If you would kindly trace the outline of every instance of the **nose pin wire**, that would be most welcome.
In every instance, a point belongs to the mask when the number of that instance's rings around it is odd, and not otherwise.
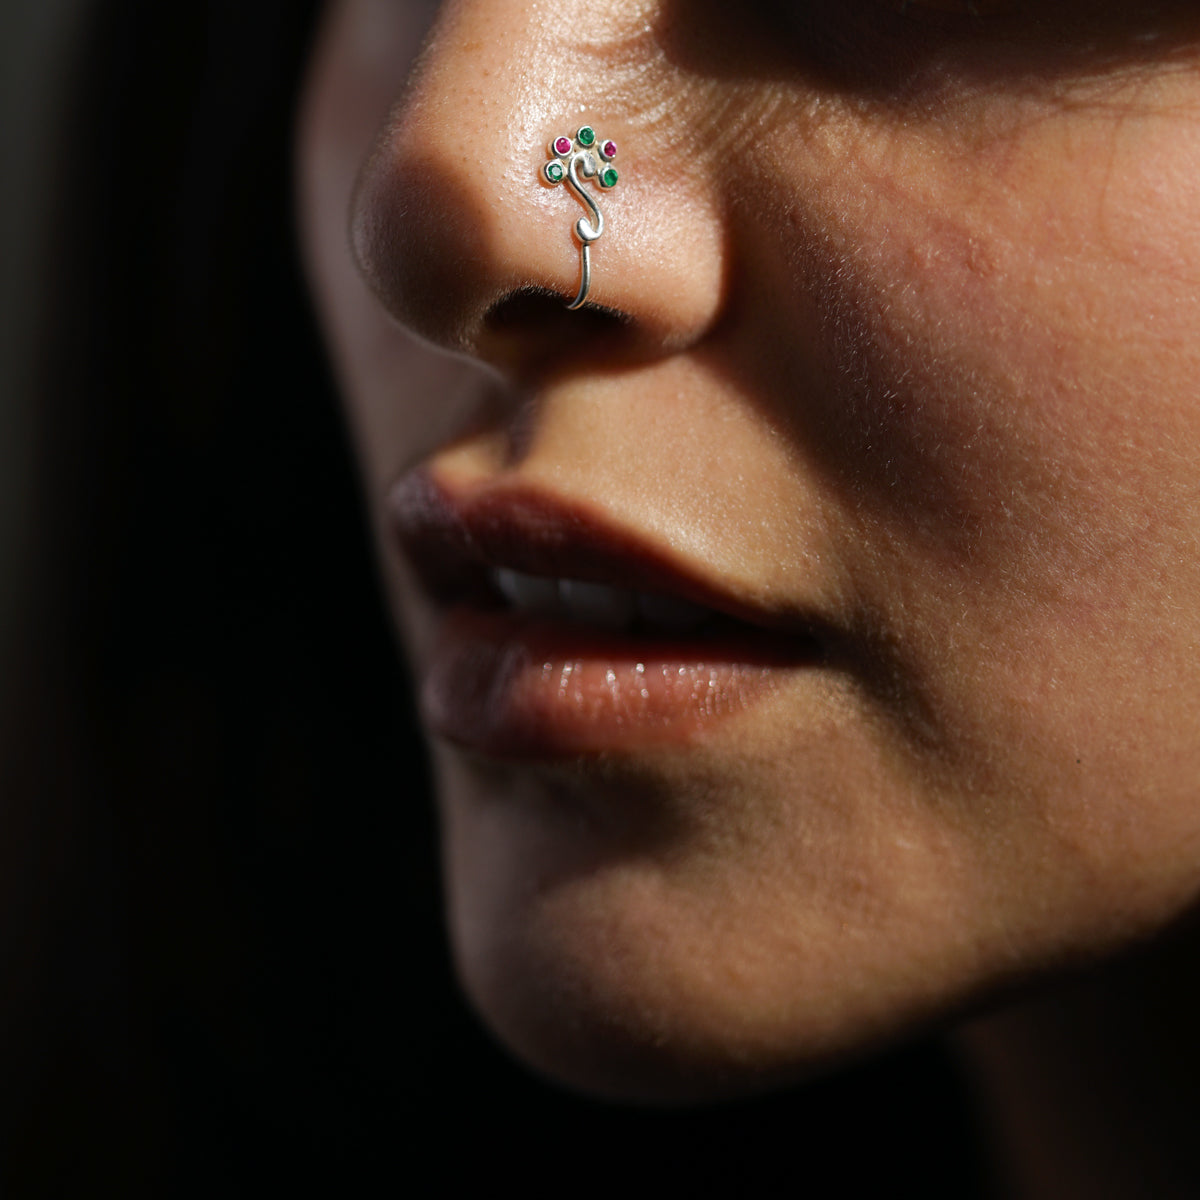
[[[586,125],[579,128],[573,139],[564,135],[553,138],[549,145],[551,157],[542,170],[542,179],[552,187],[565,183],[589,212],[592,218],[582,217],[575,223],[574,232],[580,244],[580,282],[577,297],[567,305],[568,309],[577,309],[585,302],[591,285],[590,245],[604,233],[604,218],[595,200],[584,186],[584,180],[596,180],[604,191],[610,189],[618,182],[618,171],[610,165],[618,149],[613,141],[599,139],[593,128]]]

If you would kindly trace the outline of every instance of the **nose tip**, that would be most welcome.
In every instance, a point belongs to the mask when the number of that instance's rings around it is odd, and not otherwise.
[[[502,366],[551,353],[560,338],[603,330],[640,349],[689,341],[710,322],[719,304],[722,265],[719,233],[711,223],[689,222],[685,255],[670,241],[682,226],[677,201],[653,184],[655,153],[645,145],[646,178],[638,179],[638,117],[624,100],[605,114],[603,66],[577,54],[582,67],[568,71],[561,45],[556,47],[555,91],[567,101],[548,100],[531,81],[531,72],[547,51],[536,31],[495,30],[496,7],[465,0],[448,29],[435,31],[414,83],[360,177],[352,212],[351,235],[358,266],[388,313],[420,336],[445,348],[479,357]],[[621,146],[620,187],[603,188],[601,177],[582,181],[602,214],[603,237],[589,238],[591,285],[585,310],[565,313],[580,288],[581,224],[595,232],[601,224],[564,180],[559,187],[545,172],[557,137],[574,136],[585,122],[595,130],[600,149],[610,139]],[[571,326],[561,316],[581,317],[590,309],[590,317]]]
[[[460,158],[424,151],[416,141],[402,142],[390,135],[369,165],[360,183],[353,210],[352,237],[355,255],[365,277],[389,313],[420,336],[451,349],[472,351],[486,312],[509,292],[518,291],[533,282],[520,271],[520,249],[510,238],[520,235],[520,223],[512,213],[502,222],[497,206],[483,204],[487,186],[474,178],[471,166]]]

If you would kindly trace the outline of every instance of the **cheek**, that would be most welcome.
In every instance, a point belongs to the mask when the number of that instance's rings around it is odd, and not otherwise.
[[[1193,464],[1200,442],[1200,287],[1200,210],[1186,181],[1190,167],[1200,172],[1200,124],[1171,115],[1046,112],[982,146],[885,131],[847,146],[835,128],[809,150],[803,185],[781,168],[775,174],[769,211],[787,211],[754,249],[760,275],[774,271],[776,287],[758,289],[790,300],[754,315],[771,333],[799,390],[773,402],[797,442],[813,449],[809,466],[837,491],[842,509],[873,530],[872,544],[896,544],[929,560],[930,576],[978,589],[981,611],[1018,595],[1022,602],[1110,597],[1123,571],[1136,587],[1159,548],[1176,564],[1195,533],[1200,486]]]
[[[1200,168],[1200,134],[1183,97],[1142,99],[1145,108],[1048,112],[981,148],[884,129],[852,143],[833,125],[759,184],[788,219],[763,224],[749,253],[788,303],[754,312],[759,327],[773,328],[769,376],[799,381],[790,395],[769,397],[762,357],[743,356],[743,374],[808,453],[805,465],[829,490],[858,616],[911,690],[880,680],[879,702],[930,770],[928,791],[941,791],[977,830],[977,862],[1029,895],[1028,862],[1041,860],[1063,924],[1105,928],[1116,896],[1137,897],[1150,921],[1194,889],[1197,819],[1200,604],[1200,302],[1200,236],[1188,167]]]

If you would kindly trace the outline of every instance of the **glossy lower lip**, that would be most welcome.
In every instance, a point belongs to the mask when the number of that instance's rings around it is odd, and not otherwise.
[[[428,730],[438,737],[491,758],[544,759],[689,743],[768,696],[777,686],[782,669],[815,659],[813,648],[781,647],[752,630],[702,639],[640,639],[564,623],[462,607],[446,613],[438,640],[424,665],[420,707]]]

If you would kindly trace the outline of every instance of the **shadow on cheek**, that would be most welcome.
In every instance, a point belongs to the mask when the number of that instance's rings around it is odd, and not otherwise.
[[[1037,91],[1079,79],[1095,80],[1158,68],[1193,65],[1200,50],[1200,13],[1186,0],[1138,6],[1111,0],[1068,0],[1048,6],[1025,0],[1005,0],[994,4],[898,2],[894,0],[756,0],[734,7],[719,0],[666,0],[656,30],[666,58],[684,71],[709,78],[796,82],[850,98],[922,110],[943,99],[956,87],[974,92]]]

